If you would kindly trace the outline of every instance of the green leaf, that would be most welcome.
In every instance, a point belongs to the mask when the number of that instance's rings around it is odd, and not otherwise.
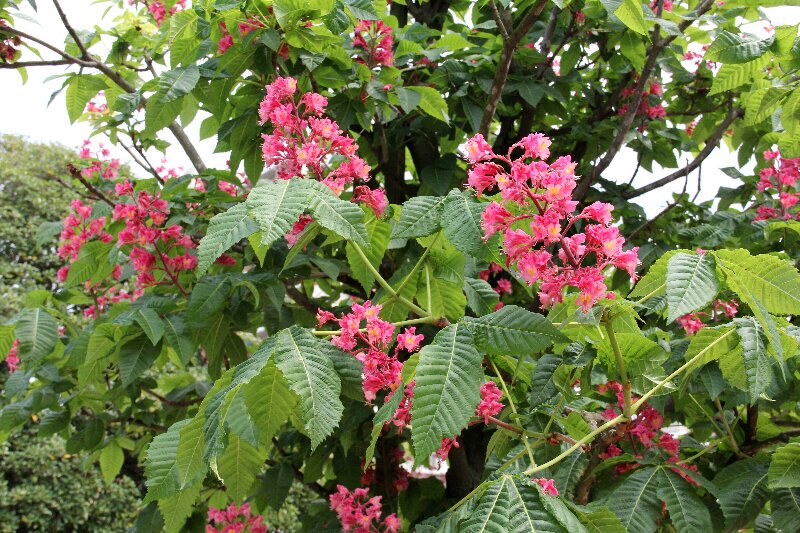
[[[295,24],[300,18],[305,17],[311,20],[319,18],[333,10],[335,4],[333,0],[277,0],[273,2],[273,12],[282,28],[287,28]]]
[[[263,467],[267,454],[266,449],[257,448],[235,435],[230,435],[227,446],[217,462],[218,472],[226,487],[228,493],[236,503],[242,503],[249,494],[258,474]]]
[[[182,109],[183,103],[181,98],[168,102],[162,101],[157,93],[147,101],[145,113],[145,129],[143,133],[146,135],[154,135],[162,129],[170,125],[180,114]]]
[[[569,342],[568,338],[559,331],[543,316],[514,305],[506,305],[497,311],[479,318],[465,317],[463,321],[475,336],[477,346],[491,354],[524,356],[540,352],[555,342]]]
[[[186,327],[181,316],[177,315],[167,316],[163,323],[164,327],[164,335],[168,343],[176,352],[180,361],[185,365],[190,361],[195,354],[197,346],[192,337],[186,330]]]
[[[483,237],[484,233],[481,227],[481,215],[487,204],[476,202],[468,193],[455,190],[450,192],[446,198],[444,209],[442,215],[441,222],[446,237],[455,247],[464,253],[478,258],[497,262],[501,262],[498,255],[497,250],[499,239],[498,235],[493,235],[488,241],[484,242]]]
[[[181,491],[174,495],[160,501],[158,504],[160,512],[164,519],[164,531],[170,533],[182,531],[184,525],[187,519],[193,512],[198,498],[203,487],[202,483],[196,483],[196,484]]]
[[[262,238],[262,244],[267,247],[286,234],[308,206],[309,193],[304,181],[299,178],[293,178],[289,180],[262,181],[251,192],[246,201],[247,207],[261,228]]]
[[[210,220],[206,234],[201,239],[197,249],[198,263],[196,270],[196,275],[199,279],[218,258],[235,244],[259,230],[259,226],[250,216],[245,203],[239,203],[224,212],[217,214]]]
[[[579,519],[590,533],[628,533],[617,516],[606,507],[602,507],[589,513],[580,514]]]
[[[190,296],[185,315],[186,321],[191,325],[203,326],[208,324],[225,307],[231,288],[230,280],[226,277],[218,277],[207,277],[203,279],[195,285]]]
[[[279,333],[274,355],[276,364],[285,377],[290,387],[299,397],[305,427],[311,439],[312,449],[316,448],[337,426],[343,411],[343,406],[339,398],[341,387],[340,380],[329,357],[320,349],[318,340],[305,329],[294,326]]]
[[[736,89],[749,82],[751,78],[759,73],[767,64],[767,57],[764,56],[760,58],[743,64],[736,64],[728,63],[723,65],[717,73],[714,79],[709,95],[715,95],[730,90]]]
[[[679,253],[674,255],[669,259],[667,267],[667,287],[668,323],[672,322],[681,316],[701,308],[708,304],[715,297],[719,290],[714,257],[710,254],[696,254]]]
[[[363,223],[364,211],[354,203],[342,200],[338,197],[324,184],[313,180],[304,181],[309,197],[309,207],[316,221],[323,227],[350,241],[354,241],[365,247],[369,246],[367,231]]]
[[[647,29],[644,18],[642,4],[637,0],[623,0],[621,4],[614,13],[628,28],[642,35],[647,35]]]
[[[637,37],[635,33],[627,30],[623,35],[620,41],[620,51],[631,63],[637,71],[641,71],[644,66],[646,54],[646,50],[644,44],[641,39],[641,37]]]
[[[718,488],[718,500],[724,516],[726,530],[734,530],[746,526],[757,516],[769,498],[769,490],[767,486],[767,476],[768,466],[759,459],[750,458],[735,462],[721,470],[713,480],[714,485]]]
[[[707,50],[704,56],[705,60],[716,61],[724,63],[746,63],[762,56],[767,50],[774,40],[774,36],[763,40],[759,40],[753,37],[742,37],[723,29],[717,36]]]
[[[768,481],[769,487],[773,489],[784,488],[800,488],[800,442],[794,442],[778,448],[772,455],[768,473]]]
[[[389,222],[370,215],[370,219],[366,226],[367,233],[370,247],[363,251],[372,267],[377,271],[389,244],[390,226]],[[358,253],[353,245],[348,242],[346,246],[346,255],[353,276],[364,288],[365,292],[369,294],[375,281],[375,277],[368,268],[365,262]]]
[[[412,112],[419,104],[422,98],[421,94],[415,91],[402,87],[394,87],[394,92],[402,109],[406,113]]]
[[[660,468],[660,487],[657,494],[666,504],[672,523],[679,533],[709,532],[713,530],[710,514],[706,506],[686,480],[667,468]]]
[[[742,352],[748,390],[751,403],[756,403],[761,396],[765,393],[772,380],[772,370],[767,355],[766,339],[760,324],[754,317],[734,318],[737,332],[741,340]]]
[[[68,83],[66,93],[66,99],[67,111],[70,122],[73,123],[82,115],[86,106],[89,101],[96,96],[98,92],[106,88],[106,84],[100,76],[84,75],[79,74],[71,77]]]
[[[725,271],[726,276],[735,278],[738,284],[752,292],[770,313],[782,315],[791,314],[800,314],[800,273],[788,262],[777,257],[769,255],[763,255],[751,256],[747,250],[719,250],[714,253],[718,263]]]
[[[165,332],[164,322],[159,315],[154,309],[147,307],[142,307],[137,309],[133,316],[134,320],[139,324],[153,345],[157,344],[161,339]]]
[[[681,250],[672,250],[665,253],[654,263],[649,268],[646,274],[640,278],[633,290],[629,293],[628,297],[640,299],[646,297],[650,298],[662,295],[666,292],[667,266],[670,259],[675,255],[679,253],[695,253],[688,250],[679,249]]]
[[[442,214],[447,197],[419,196],[410,199],[404,203],[399,220],[392,229],[392,239],[407,239],[429,235],[439,229]]]
[[[464,314],[466,303],[466,298],[461,287],[454,283],[434,276],[430,265],[426,264],[425,269],[420,274],[417,285],[416,300],[424,307],[428,308],[428,294],[430,294],[430,311],[434,317],[445,317],[452,322],[458,321]]]
[[[401,385],[397,390],[393,391],[376,413],[373,419],[373,426],[371,431],[370,440],[366,453],[365,465],[368,467],[371,463],[374,456],[375,447],[378,437],[382,431],[386,423],[390,422],[397,410],[404,396],[404,389]]]
[[[492,313],[495,309],[499,300],[499,296],[489,283],[481,279],[471,278],[468,277],[464,279],[464,291],[468,305],[473,312],[480,317]]]
[[[775,526],[782,531],[796,531],[800,530],[800,489],[796,488],[790,489],[778,489],[774,492],[771,503],[772,516]]]
[[[652,467],[636,469],[633,474],[626,478],[609,496],[606,503],[609,509],[619,518],[628,533],[654,533],[657,528],[657,521],[661,515],[661,500],[657,495],[659,480],[658,474],[660,469]]]
[[[181,488],[178,480],[176,459],[180,437],[181,428],[188,424],[190,420],[185,420],[173,424],[166,432],[156,436],[150,444],[146,453],[145,466],[147,493],[145,503],[151,501],[165,498],[174,494]]]
[[[380,20],[380,17],[374,7],[371,0],[343,0],[344,3],[355,18],[361,20]]]
[[[407,89],[418,93],[421,97],[419,105],[423,112],[437,119],[449,124],[449,119],[447,103],[437,89],[431,87],[415,86],[408,86]]]
[[[733,335],[734,328],[727,326],[715,328],[704,328],[692,336],[684,357],[687,361],[702,353],[702,357],[698,361],[698,365],[702,365],[711,361],[719,359],[724,356],[733,352],[739,343],[737,336]]]
[[[287,381],[275,365],[274,360],[270,360],[259,374],[243,387],[244,400],[250,414],[259,432],[259,436],[262,442],[270,442],[290,416],[298,401],[297,395],[290,389]]]
[[[122,450],[116,442],[112,441],[105,447],[101,451],[99,459],[100,466],[103,479],[107,485],[111,484],[119,473],[124,462],[124,454]]]
[[[187,94],[193,90],[199,80],[200,76],[199,68],[195,63],[184,68],[176,68],[161,74],[158,81],[158,86],[157,97],[164,103],[172,102],[178,98]]]
[[[509,524],[511,516],[511,508],[510,497],[507,485],[507,477],[503,476],[497,481],[489,486],[477,502],[476,506],[469,519],[460,524],[459,532],[468,533],[505,533],[510,531]],[[535,528],[528,531],[536,531]]]
[[[416,383],[411,413],[414,423],[412,427],[412,437],[417,461],[425,460],[440,447],[443,437],[451,438],[459,434],[473,414],[480,398],[479,389],[482,379],[481,356],[475,348],[472,334],[464,325],[454,324],[443,329],[437,334],[432,343],[421,349],[416,374]]]
[[[19,350],[23,361],[39,362],[53,351],[58,340],[58,325],[54,317],[43,308],[25,309],[16,324],[15,335],[19,342]]]
[[[124,386],[130,385],[148,369],[153,363],[160,353],[161,349],[161,344],[153,345],[145,336],[139,336],[123,345],[120,349],[119,358],[119,365],[120,375]]]

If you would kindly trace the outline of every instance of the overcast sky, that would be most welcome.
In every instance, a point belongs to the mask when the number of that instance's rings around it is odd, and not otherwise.
[[[70,124],[67,115],[63,91],[48,108],[47,103],[52,93],[60,87],[61,79],[45,81],[47,77],[66,71],[63,67],[28,68],[28,82],[23,84],[20,74],[13,70],[0,70],[0,133],[11,133],[24,135],[34,141],[55,142],[77,148],[90,133],[89,125],[82,123]],[[16,19],[15,26],[19,29],[44,38],[55,44],[63,43],[66,33],[51,2],[40,1],[38,14],[25,4],[23,11],[31,20]],[[718,169],[730,166],[737,166],[736,157],[723,147],[714,152],[703,164],[701,200],[712,199],[720,186],[736,186],[737,182],[727,177]],[[88,29],[95,25],[113,24],[113,13],[103,17],[107,5],[74,0],[62,3],[73,26],[79,29]],[[213,154],[215,139],[199,140],[199,120],[196,120],[186,131],[208,165],[223,168],[228,154]],[[672,198],[671,193],[683,189],[683,180],[677,180],[673,184],[638,198],[650,215],[660,211]],[[635,154],[630,150],[623,150],[603,175],[607,178],[620,182],[629,180],[635,168]],[[800,19],[800,8],[785,7],[766,10],[774,25],[796,24]],[[170,165],[190,169],[191,165],[168,130],[163,130],[163,135],[176,146],[168,148],[167,157]],[[640,170],[633,185],[644,185],[671,172],[655,168],[653,174]],[[688,192],[695,193],[697,186],[697,173],[689,178]],[[748,30],[761,33],[765,24],[758,23],[751,26]],[[123,160],[129,160],[125,151],[119,150],[113,154]],[[152,152],[151,161],[158,162],[162,157],[160,153]],[[749,166],[743,172],[753,169]]]

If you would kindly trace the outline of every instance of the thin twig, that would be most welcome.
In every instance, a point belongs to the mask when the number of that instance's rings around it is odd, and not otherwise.
[[[113,208],[116,204],[112,201],[101,191],[96,188],[83,177],[80,170],[71,163],[67,163],[67,169],[73,177],[83,184],[86,189],[89,190],[95,199],[106,203]]]

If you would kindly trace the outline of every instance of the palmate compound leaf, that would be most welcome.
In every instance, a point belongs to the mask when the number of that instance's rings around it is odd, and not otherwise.
[[[206,234],[201,240],[197,248],[198,264],[196,270],[196,277],[201,277],[216,260],[225,252],[242,239],[248,237],[259,230],[259,224],[250,216],[246,203],[239,203],[224,212],[217,214],[210,220]]]
[[[358,205],[341,199],[337,196],[323,183],[312,180],[302,180],[308,195],[309,208],[315,220],[323,227],[333,232],[347,240],[352,241],[364,247],[369,247],[369,237],[363,221],[364,217],[364,212]]]
[[[267,248],[274,242],[285,235],[291,228],[308,206],[309,196],[309,190],[305,180],[298,178],[287,180],[264,181],[254,188],[250,193],[245,203],[248,210],[253,216],[260,227],[262,238],[262,245]]]
[[[316,448],[337,426],[343,412],[343,406],[339,397],[341,390],[341,383],[332,361],[320,346],[321,342],[305,329],[293,326],[279,333],[274,355],[276,364],[286,379],[291,389],[299,396],[304,424],[311,440],[312,449]]]
[[[668,322],[675,321],[678,317],[704,307],[714,298],[719,290],[719,285],[716,274],[714,257],[710,254],[694,254],[680,253],[672,256],[668,261],[666,282],[667,288]]]
[[[459,523],[458,531],[466,533],[486,532],[491,533],[526,533],[530,532],[555,533],[589,533],[577,517],[557,498],[545,495],[526,478],[506,474],[494,481],[479,498],[475,509],[468,517]]]
[[[24,310],[16,324],[15,335],[19,342],[19,350],[23,361],[30,360],[37,363],[52,352],[58,340],[58,324],[55,318],[42,307],[37,308]]]
[[[527,355],[539,352],[556,342],[569,342],[568,338],[559,331],[543,316],[514,305],[507,305],[495,312],[479,318],[466,317],[462,320],[475,336],[477,346],[491,354]]]
[[[415,421],[412,427],[412,440],[414,445],[415,457],[418,462],[424,461],[440,447],[443,438],[458,435],[471,417],[480,399],[479,389],[482,381],[481,356],[474,345],[473,335],[464,324],[453,324],[438,333],[431,344],[426,346],[420,351],[419,362],[416,369],[416,383],[410,417]]]

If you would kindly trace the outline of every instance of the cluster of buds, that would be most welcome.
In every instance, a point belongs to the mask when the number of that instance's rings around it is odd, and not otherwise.
[[[358,488],[352,491],[341,485],[337,485],[337,491],[329,497],[330,508],[337,513],[343,531],[357,533],[396,533],[400,526],[400,521],[394,513],[387,515],[381,522],[382,507],[381,496],[369,497],[369,491],[365,488]]]
[[[800,158],[783,158],[779,151],[766,150],[764,154],[765,161],[771,161],[770,165],[759,170],[758,192],[764,195],[766,205],[761,205],[756,208],[757,214],[755,221],[776,219],[791,220],[795,219],[800,220],[800,213],[795,208],[800,200],[800,196],[795,187],[800,175]],[[777,198],[773,195],[777,192]]]
[[[19,352],[19,339],[14,339],[11,347],[9,351],[6,355],[4,360],[8,367],[10,373],[14,373],[18,368],[20,363]]]
[[[738,312],[739,303],[736,299],[728,300],[717,299],[712,304],[711,313],[703,312],[690,313],[679,317],[676,320],[681,327],[683,327],[687,335],[692,335],[704,328],[706,324],[702,321],[704,317],[714,322],[718,322],[723,316],[726,318],[733,318]]]
[[[12,36],[4,39],[0,39],[0,61],[7,63],[13,62],[16,58],[19,48],[21,45],[21,39],[17,36]],[[0,18],[0,33],[2,33],[2,27],[9,27],[6,21]]]
[[[541,488],[544,494],[554,497],[557,497],[559,493],[554,483],[554,479],[542,478],[535,478],[531,480],[538,484]]]
[[[394,62],[393,47],[394,43],[393,39],[392,28],[381,21],[376,21],[360,20],[355,27],[353,41],[353,47],[360,50],[354,59],[358,62],[366,65],[371,68],[378,66],[392,66]]]
[[[696,73],[702,66],[709,70],[713,70],[717,67],[717,63],[713,61],[704,61],[704,54],[710,45],[711,44],[706,44],[701,47],[701,53],[693,50],[687,50],[682,57],[682,61],[687,62],[692,62],[695,68]]]
[[[234,43],[233,37],[230,33],[225,22],[220,22],[220,28],[222,32],[222,36],[218,43],[218,53],[221,55],[225,53]],[[264,27],[263,23],[257,19],[249,17],[245,21],[237,23],[240,36],[243,38],[248,34],[256,29]]]
[[[654,103],[653,100],[659,100],[663,95],[663,90],[661,84],[657,82],[652,81],[648,83],[648,88],[643,93],[639,106],[636,111],[636,114],[646,116],[651,120],[666,118],[666,111],[660,101]],[[623,89],[621,96],[625,100],[630,99],[635,92],[635,86],[630,86]],[[625,103],[619,108],[618,115],[624,115],[628,112],[629,104]]]
[[[335,319],[340,328],[339,334],[331,337],[331,343],[355,356],[363,364],[363,388],[366,400],[370,402],[376,398],[377,392],[384,389],[395,390],[400,384],[402,364],[396,356],[401,349],[411,354],[417,350],[424,335],[417,335],[414,327],[406,328],[404,332],[398,335],[394,354],[389,355],[389,348],[394,339],[395,326],[379,317],[381,305],[373,305],[368,299],[364,304],[352,303],[351,313],[344,313],[338,320],[331,312],[318,310],[317,317],[320,326]]]
[[[659,435],[664,422],[663,414],[646,402],[633,418],[624,425],[624,431],[617,433],[616,441],[611,443],[606,450],[598,456],[602,459],[608,459],[619,456],[624,452],[619,445],[625,441],[621,440],[627,435],[631,436],[631,452],[635,458],[639,458],[643,456],[636,444],[637,441],[642,447],[644,451],[655,447],[663,450],[668,454],[668,463],[675,463],[679,461],[679,455],[680,441],[668,433],[663,432]],[[616,405],[610,404],[602,414],[605,418],[610,420],[617,417],[624,407],[624,398],[623,385],[616,381],[610,381],[597,387],[598,393],[603,394],[613,392],[616,397]],[[637,462],[615,464],[615,474],[620,475],[641,465]],[[672,467],[675,472],[691,483],[697,483],[681,469]],[[684,469],[697,470],[695,465],[683,465]],[[639,399],[634,395],[631,400],[635,401]]]
[[[562,301],[564,288],[572,285],[580,290],[577,303],[585,312],[601,298],[613,299],[614,294],[607,292],[603,270],[611,266],[627,271],[633,279],[638,264],[637,247],[624,251],[625,241],[616,227],[611,226],[613,205],[597,202],[587,206],[579,215],[572,215],[578,203],[572,199],[572,192],[576,185],[575,164],[568,156],[558,158],[554,163],[548,165],[550,139],[539,133],[529,135],[511,147],[506,155],[497,155],[480,134],[466,142],[467,157],[471,166],[467,183],[479,193],[498,187],[500,197],[488,204],[481,217],[485,240],[499,231],[503,236],[503,249],[507,258],[507,265],[516,267],[522,279],[530,285],[541,281],[539,295],[543,308]],[[566,235],[579,219],[587,222],[583,232]],[[546,248],[559,244],[559,250],[555,256]],[[594,260],[587,264],[592,255]]]
[[[365,182],[370,179],[370,168],[363,159],[357,156],[358,146],[350,136],[343,134],[336,122],[324,116],[328,99],[319,93],[307,92],[296,99],[297,81],[292,78],[278,78],[266,88],[266,95],[260,105],[259,116],[262,124],[271,123],[274,128],[272,134],[263,134],[262,154],[267,165],[277,165],[278,178],[307,177],[318,180],[326,185],[338,196],[342,194],[346,186],[357,181]],[[354,188],[353,200],[362,202],[370,207],[377,217],[381,216],[389,204],[382,189],[371,190],[366,186]]]
[[[207,520],[208,524],[206,528],[206,533],[267,533],[268,529],[262,516],[252,514],[249,503],[245,503],[239,507],[232,503],[225,509],[217,509],[213,507],[209,507]]]
[[[489,267],[479,273],[479,277],[491,285],[495,292],[501,296],[504,294],[512,294],[513,290],[511,280],[502,276],[503,272],[503,269],[501,265],[496,263],[490,263]],[[504,305],[500,301],[497,305],[496,309],[500,308]]]

